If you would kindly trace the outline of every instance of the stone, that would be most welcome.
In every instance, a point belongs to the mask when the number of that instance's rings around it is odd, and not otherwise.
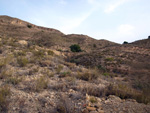
[[[104,113],[104,111],[100,109],[98,109],[98,113]]]
[[[89,113],[99,113],[96,111],[92,111]]]
[[[19,43],[19,44],[27,46],[28,44],[28,42],[24,40],[21,40],[17,42]]]
[[[86,109],[85,109],[81,112],[84,113],[88,113],[90,112]]]
[[[95,107],[91,107],[87,106],[86,108],[90,111],[95,111],[97,109]]]

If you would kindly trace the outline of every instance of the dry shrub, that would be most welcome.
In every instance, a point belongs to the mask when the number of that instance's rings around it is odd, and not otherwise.
[[[77,76],[75,76],[79,79],[81,79],[87,81],[93,80],[98,78],[99,74],[97,70],[90,70],[90,69],[86,72],[78,72]]]
[[[1,70],[0,79],[5,79],[12,76],[13,72],[13,71],[8,69],[2,68]]]
[[[145,92],[140,92],[127,86],[122,84],[114,85],[110,84],[106,89],[106,96],[111,95],[115,95],[121,98],[122,99],[134,99],[138,102],[147,104],[148,103],[150,102],[150,97],[148,94],[147,96]]]
[[[22,81],[22,79],[17,77],[10,77],[5,81],[8,83],[12,83],[10,84],[16,85]]]
[[[56,108],[57,112],[62,113],[78,113],[76,112],[80,113],[80,109],[79,108],[77,109],[76,110],[75,105],[72,101],[71,103],[71,99],[70,101],[68,97],[67,99],[67,96],[60,94],[60,100]]]
[[[78,86],[72,87],[75,91],[76,90],[82,92],[82,94],[87,94],[93,96],[100,97],[101,96],[105,96],[106,90],[105,92],[105,87],[103,86],[101,87],[96,85],[88,84],[86,84],[82,85],[84,84]]]
[[[37,88],[34,90],[39,91],[40,91],[47,88],[48,86],[48,79],[47,81],[46,77],[43,76],[41,77],[36,80],[36,84],[35,88]]]
[[[69,71],[65,72],[60,73],[59,77],[61,78],[66,77],[71,75],[71,72]]]
[[[13,58],[14,57],[10,54],[9,53],[8,57],[2,58],[0,58],[0,69],[5,66],[9,63],[10,63]]]
[[[97,101],[96,97],[92,96],[90,96],[89,101],[92,103],[97,103]]]
[[[27,58],[20,56],[22,57],[18,57],[17,59],[17,63],[19,64],[19,66],[23,67],[27,65],[29,62]]]
[[[58,65],[57,69],[56,67],[56,72],[59,73],[60,73],[63,68],[63,66],[62,65]]]
[[[50,50],[47,51],[48,55],[52,55],[53,57],[54,53],[54,52]]]
[[[9,104],[8,99],[7,101],[8,95],[9,97],[11,93],[9,87],[7,86],[4,86],[0,87],[0,112],[6,112]]]

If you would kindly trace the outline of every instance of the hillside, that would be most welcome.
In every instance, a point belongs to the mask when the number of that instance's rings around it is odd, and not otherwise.
[[[149,39],[145,39],[128,44],[119,44],[105,40],[96,40],[86,35],[82,35],[74,34],[66,35],[59,31],[51,28],[46,28],[34,25],[16,18],[14,18],[7,16],[0,16],[0,112],[3,113],[11,112],[16,113],[113,113],[118,113],[122,112],[129,113],[150,113],[150,50]],[[74,44],[78,44],[81,48],[82,52],[72,52],[69,47]]]

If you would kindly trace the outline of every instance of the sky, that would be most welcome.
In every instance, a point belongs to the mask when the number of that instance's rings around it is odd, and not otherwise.
[[[52,28],[57,29],[66,34],[84,34],[96,39],[104,39],[115,42],[119,43],[123,43],[125,41],[132,42],[136,40],[148,38],[150,34],[150,0],[0,0],[0,15],[6,15],[24,20],[37,25]]]

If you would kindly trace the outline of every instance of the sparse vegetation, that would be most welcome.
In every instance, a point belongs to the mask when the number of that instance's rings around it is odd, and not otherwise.
[[[0,112],[4,113],[11,112],[41,112],[43,113],[48,112],[57,113],[55,112],[70,113],[92,112],[86,108],[88,107],[96,109],[94,112],[99,112],[99,109],[111,109],[117,107],[121,110],[124,105],[130,110],[136,109],[136,105],[141,106],[137,109],[144,110],[144,113],[149,111],[150,95],[150,84],[149,75],[150,65],[149,61],[150,59],[149,46],[150,40],[146,39],[146,40],[137,41],[128,45],[123,45],[117,44],[104,40],[95,40],[83,35],[66,35],[53,29],[42,28],[34,25],[25,23],[25,27],[17,26],[16,28],[17,23],[11,26],[11,21],[8,27],[3,21],[2,25],[0,20],[0,71]],[[112,104],[114,100],[116,104]],[[114,109],[119,113],[118,109]],[[107,102],[111,103],[108,106]],[[79,47],[81,46],[83,50]],[[77,52],[79,53],[72,53]],[[138,104],[143,103],[145,104]],[[129,111],[122,111],[127,112]]]

